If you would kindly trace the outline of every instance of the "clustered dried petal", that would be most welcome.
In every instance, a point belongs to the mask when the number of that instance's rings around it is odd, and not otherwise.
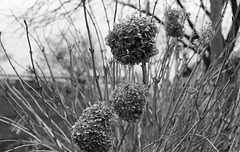
[[[72,127],[72,138],[74,143],[78,145],[80,149],[86,152],[109,152],[112,146],[114,145],[113,140],[112,134],[113,126],[116,122],[116,116],[113,112],[111,108],[107,107],[104,102],[99,101],[84,110],[82,114],[78,120]]]
[[[238,51],[232,51],[229,57],[227,64],[227,73],[230,75],[234,74],[234,71],[237,75],[237,73],[240,68],[240,65],[238,65],[240,62],[240,52]],[[235,70],[236,70],[237,70],[236,73]]]
[[[189,17],[189,13],[184,12],[186,11],[181,10],[173,9],[168,6],[168,7],[165,8],[164,15],[164,25],[166,33],[167,36],[178,37],[183,37],[185,28],[184,27],[185,20]]]
[[[204,28],[200,36],[199,41],[202,46],[206,46],[210,44],[212,39],[213,39],[215,31],[214,30],[212,26],[212,24],[210,21]]]
[[[155,22],[156,21],[149,17],[140,17],[135,13],[134,12],[131,16],[127,16],[126,19],[124,19],[120,20],[118,24],[115,24],[112,31],[110,31],[106,38],[106,43],[111,49],[114,59],[115,59],[119,62],[124,65],[131,65],[138,64],[144,61],[148,61],[150,58],[158,53],[158,49],[155,46],[155,37],[158,32],[158,29],[155,23]]]
[[[131,123],[134,122],[135,122],[140,118],[144,111],[144,107],[146,103],[146,88],[142,85],[137,83],[133,84],[125,84],[121,83],[113,92],[111,96],[111,101],[110,99],[111,104],[119,117],[121,119]]]

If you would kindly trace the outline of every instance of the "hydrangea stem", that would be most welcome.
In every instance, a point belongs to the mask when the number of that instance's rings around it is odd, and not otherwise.
[[[148,76],[147,72],[146,68],[147,70],[146,65],[146,61],[143,61],[142,64],[142,71],[143,79],[143,83],[146,88],[148,87]],[[150,120],[149,106],[147,101],[146,106],[146,113],[143,117],[143,119],[147,119],[150,123],[151,124],[153,123],[151,119]],[[140,151],[142,149],[141,145],[143,144],[139,143],[139,147]],[[143,127],[142,130],[145,129],[147,129]],[[142,125],[138,125],[141,126],[142,128]],[[142,122],[143,121],[139,122],[142,123]],[[144,138],[144,137],[142,138],[143,140]],[[143,132],[145,132],[144,130]],[[139,138],[141,139],[141,137]]]
[[[138,1],[139,5],[139,12],[141,18],[141,0]]]
[[[120,149],[123,143],[123,141],[127,133],[130,129],[131,122],[130,124],[129,122],[124,133],[120,141],[120,143],[117,149],[117,152],[121,150]]]
[[[113,70],[112,68],[113,79],[113,83],[112,86],[114,90],[115,88],[115,74],[116,64],[114,60],[113,61],[113,66],[112,64]],[[115,8],[114,15],[113,23],[117,22],[116,21],[117,12],[118,0],[116,0],[115,4]]]
[[[147,73],[146,66],[146,62],[144,62],[146,61],[142,62],[142,70],[143,80],[143,84],[147,86],[148,85],[147,82],[148,84],[147,79]]]

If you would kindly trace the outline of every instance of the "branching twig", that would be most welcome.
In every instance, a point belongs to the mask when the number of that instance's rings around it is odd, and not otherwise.
[[[202,135],[198,134],[195,135],[203,138],[208,141],[213,148],[218,152],[220,151],[215,147],[217,146],[214,146],[212,142],[206,137]]]
[[[94,78],[96,83],[100,98],[101,102],[103,100],[100,87],[97,76],[95,62],[94,51],[92,43],[90,31],[87,18],[87,14],[85,2],[83,1],[84,14],[85,22],[87,30],[89,40],[90,48],[90,50],[89,48],[91,54],[93,67]]]
[[[60,148],[57,141],[55,133],[52,122],[51,115],[50,116],[48,108],[45,102],[42,90],[42,88],[38,79],[38,78],[35,68],[33,60],[33,56],[32,47],[30,41],[28,27],[26,20],[24,20],[24,22],[26,29],[27,41],[29,46],[29,50],[31,61],[31,62],[35,76],[36,82],[37,80],[37,85],[38,85],[41,96],[42,101],[43,103],[48,117],[52,131],[54,140],[59,151],[60,151]]]

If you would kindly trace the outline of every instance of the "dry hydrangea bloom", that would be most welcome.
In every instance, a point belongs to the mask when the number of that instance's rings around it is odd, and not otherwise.
[[[158,29],[153,19],[149,17],[140,17],[137,13],[133,13],[131,16],[127,16],[126,18],[119,21],[119,23],[115,24],[112,31],[110,31],[106,38],[106,43],[111,49],[114,59],[115,59],[119,62],[124,65],[132,65],[147,61],[153,56],[157,54],[158,52],[157,48],[155,46],[155,37],[158,32]]]
[[[172,9],[169,6],[165,8],[164,15],[164,25],[166,33],[167,36],[178,37],[182,38],[183,37],[185,28],[184,29],[184,24],[186,20],[189,16],[189,14],[182,10]]]
[[[122,83],[114,90],[111,96],[111,104],[119,117],[121,119],[131,123],[132,122],[134,122],[140,118],[144,111],[144,107],[146,103],[146,90],[144,86],[140,84],[136,83],[137,84],[124,84]]]
[[[109,107],[106,106],[104,102],[96,102],[96,103],[89,107],[85,109],[79,119],[72,127],[72,138],[74,143],[78,145],[80,149],[86,152],[109,152],[111,148],[114,144],[113,141],[112,132],[113,126],[116,122],[116,116]]]
[[[206,46],[210,44],[212,39],[213,39],[215,31],[214,30],[212,26],[212,23],[210,22],[208,23],[207,23],[202,32],[200,36],[199,41],[201,45]]]
[[[234,74],[234,71],[237,75],[240,68],[240,64],[239,66],[240,60],[240,50],[238,51],[232,51],[229,57],[227,64],[227,73],[230,75]]]

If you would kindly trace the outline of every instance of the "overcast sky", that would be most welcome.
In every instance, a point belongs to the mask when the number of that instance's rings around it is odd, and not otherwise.
[[[18,25],[12,16],[12,12],[17,15],[18,15],[24,12],[34,1],[32,0],[0,0],[0,21],[1,19],[0,26],[0,30],[2,33],[2,40],[7,51],[10,56],[20,64],[24,67],[26,68],[30,60],[29,59],[29,54],[28,54],[26,38],[25,36],[19,36],[20,32],[16,32],[16,30],[20,28],[20,24],[19,23]],[[0,64],[4,71],[8,73],[9,74],[13,74],[13,71],[9,64],[9,63],[4,60],[2,50],[0,53]],[[17,70],[21,73],[24,71],[21,67],[16,64],[15,65]]]
[[[2,39],[5,47],[10,56],[22,66],[23,67],[21,67],[16,64],[14,64],[14,65],[19,72],[22,73],[27,66],[30,62],[30,57],[28,51],[29,51],[28,46],[26,39],[26,35],[24,34],[24,30],[20,28],[22,27],[17,23],[12,16],[12,11],[15,15],[19,15],[25,11],[30,6],[36,1],[34,0],[0,0],[0,31],[2,31]],[[0,51],[0,65],[4,70],[6,72],[9,74],[13,74],[13,71],[8,62],[4,61],[2,51]],[[185,7],[191,12],[191,18],[194,19],[197,11],[193,9],[196,8],[196,3],[199,0],[195,1],[189,0],[185,0],[186,3],[189,3],[189,7]],[[224,24],[223,29],[225,34],[229,28],[229,24],[231,20],[231,16],[229,16],[224,18]],[[97,15],[101,14],[104,18],[104,14],[101,7],[100,11],[99,9],[95,9]],[[102,29],[106,29],[106,23],[105,19],[100,18],[100,20],[102,20],[104,25],[100,25]],[[163,5],[161,0],[158,4],[158,9],[155,13],[160,13],[157,11],[161,11],[160,6]],[[229,6],[228,13],[232,12],[231,11],[230,8]],[[16,32],[17,29],[20,29],[20,32]],[[113,8],[109,8],[110,12]],[[19,21],[23,22],[22,20]],[[83,25],[85,24],[80,24]]]

